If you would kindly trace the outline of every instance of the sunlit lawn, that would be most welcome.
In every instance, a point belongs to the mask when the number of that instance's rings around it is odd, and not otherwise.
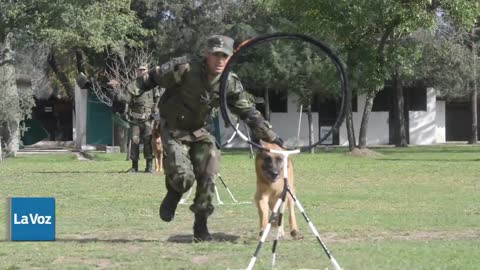
[[[0,269],[88,269],[92,268],[133,269],[238,269],[246,267],[256,247],[258,231],[257,211],[252,202],[255,185],[253,161],[246,152],[224,152],[222,158],[222,176],[237,199],[249,203],[234,204],[222,185],[217,186],[224,205],[218,205],[209,221],[210,229],[217,241],[211,243],[191,244],[193,216],[186,205],[180,205],[177,216],[172,223],[163,223],[158,216],[158,206],[165,193],[164,177],[160,175],[122,173],[129,167],[124,154],[96,154],[94,161],[77,161],[74,155],[25,155],[0,163],[0,258]],[[381,158],[362,158],[346,156],[344,149],[294,156],[297,196],[331,252],[344,269],[480,269],[480,146],[438,146],[437,147],[381,148],[375,150],[384,154]],[[56,242],[5,242],[5,200],[6,196],[53,196],[56,200]],[[288,237],[278,243],[277,269],[332,269],[331,265],[301,216],[297,210],[297,221],[305,238],[297,242]],[[270,269],[271,243],[269,240],[262,249],[255,269]]]

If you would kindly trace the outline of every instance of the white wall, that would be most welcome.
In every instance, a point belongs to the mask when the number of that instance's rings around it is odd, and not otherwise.
[[[298,113],[271,113],[271,122],[274,131],[284,140],[285,144],[292,146],[294,143],[297,147],[299,142],[302,145],[308,145],[308,127],[307,114],[302,112],[302,118],[300,128],[300,139],[297,143],[297,138],[299,115]],[[232,128],[225,129],[225,126],[221,117],[220,118],[220,124],[221,144],[225,143],[230,139],[233,132]],[[237,135],[225,148],[243,148],[249,146]],[[314,136],[314,142],[318,141],[318,113],[312,113],[313,128]],[[247,131],[246,126],[242,120],[239,129],[242,133],[247,136]]]
[[[293,145],[300,146],[308,146],[308,119],[306,113],[302,113],[300,128],[300,136],[297,142],[298,127],[300,116],[298,111],[297,98],[294,96],[289,96],[287,106],[287,113],[271,113],[271,120],[270,122],[274,130],[284,141],[286,145],[293,146]],[[233,128],[227,128],[226,130],[223,120],[220,115],[220,125],[221,143],[223,144],[227,142],[233,133]],[[318,141],[319,120],[318,117],[318,113],[312,113],[313,129],[314,142]],[[238,135],[225,147],[242,148],[248,146]],[[244,122],[241,122],[239,130],[246,135],[247,130]]]
[[[436,127],[436,135],[435,133],[436,139],[436,143],[445,143],[446,141],[446,105],[445,101],[441,100],[436,100],[436,113],[435,117]]]
[[[427,111],[409,111],[410,123],[410,144],[415,145],[422,145],[438,143],[445,143],[445,101],[438,101],[436,98],[436,91],[432,88],[427,88]],[[287,143],[295,143],[297,137],[299,117],[296,99],[296,97],[288,97],[288,113],[271,113],[271,123],[275,132],[277,132]],[[367,145],[385,145],[389,143],[389,112],[371,112],[367,132]],[[358,144],[359,132],[366,98],[365,94],[357,97],[357,112],[353,112],[353,119],[356,139]],[[308,125],[306,112],[302,114],[300,133],[300,141],[301,145],[308,145]],[[348,146],[348,140],[345,121],[339,131],[339,145]],[[225,143],[230,137],[233,132],[232,128],[225,130],[222,119],[220,126],[221,126],[222,143]],[[313,113],[314,141],[318,141],[319,136],[318,113]],[[237,136],[228,147],[249,147]],[[241,129],[246,135],[246,130],[242,121]]]
[[[388,144],[389,140],[388,112],[373,112],[373,110],[370,114],[368,126],[367,131],[367,145],[377,145]],[[357,112],[353,112],[352,117],[353,117],[355,136],[358,144],[360,126],[362,118],[365,105],[366,98],[365,94],[357,97]],[[339,133],[339,144],[343,146],[348,146],[348,140],[346,126],[344,121],[341,127]]]
[[[436,105],[436,91],[432,88],[427,88],[426,93],[427,97],[426,102],[427,111],[409,111],[409,119],[410,145],[425,145],[437,143],[437,138]]]

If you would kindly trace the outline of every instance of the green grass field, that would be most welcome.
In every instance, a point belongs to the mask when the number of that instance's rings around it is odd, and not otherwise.
[[[166,224],[158,218],[158,206],[165,193],[164,177],[160,175],[122,173],[129,167],[124,154],[96,154],[93,161],[77,161],[73,155],[48,155],[22,156],[0,163],[0,269],[245,269],[257,245],[258,223],[257,210],[252,202],[255,186],[253,163],[246,152],[224,152],[222,158],[222,176],[238,200],[250,203],[234,204],[222,186],[218,185],[223,205],[219,205],[209,220],[209,227],[217,241],[211,243],[191,244],[193,216],[186,205],[180,205],[175,220]],[[464,146],[410,147],[405,149],[381,148],[375,150],[385,155],[379,159],[345,156],[344,149],[294,156],[297,196],[331,252],[344,269],[480,269],[480,146]],[[56,200],[56,242],[5,242],[5,200],[6,196],[53,196]],[[304,239],[295,242],[288,237],[278,243],[276,269],[332,269],[331,265],[303,219],[297,210],[297,221]],[[270,269],[271,241],[267,241],[261,251],[255,269]]]

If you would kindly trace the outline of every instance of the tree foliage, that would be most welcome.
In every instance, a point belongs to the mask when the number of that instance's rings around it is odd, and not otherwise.
[[[283,0],[273,1],[273,9],[279,12],[280,16],[285,16],[296,22],[294,30],[304,32],[318,36],[334,44],[341,51],[346,63],[352,88],[354,92],[367,94],[367,104],[361,126],[360,141],[365,143],[366,129],[368,122],[368,116],[375,93],[381,89],[386,81],[397,75],[399,70],[406,75],[412,74],[414,62],[420,59],[420,48],[407,41],[412,34],[421,29],[430,29],[436,25],[436,18],[439,11],[443,12],[445,16],[463,27],[472,27],[480,11],[480,5],[478,1],[461,0],[432,0],[414,1],[392,0],[361,0],[357,1],[339,0],[316,1],[312,0],[301,1]]]
[[[0,29],[0,36],[7,31],[14,32],[18,36],[43,41],[54,47],[63,49],[80,48],[87,48],[99,52],[106,48],[116,48],[124,46],[142,46],[138,41],[140,37],[147,35],[148,31],[142,28],[139,20],[134,11],[130,9],[130,0],[122,0],[100,1],[97,0],[87,1],[63,0],[37,0],[15,1],[1,0],[0,5],[5,12],[2,16],[6,23]]]
[[[480,78],[476,76],[474,70],[478,70],[476,74],[480,74],[480,61],[479,57],[480,51],[472,52],[471,42],[479,44],[473,47],[479,48],[480,42],[477,40],[472,40],[466,31],[452,28],[449,32],[437,31],[433,33],[427,33],[421,38],[424,45],[418,73],[423,77],[427,84],[435,88],[439,94],[447,98],[464,97],[472,90],[473,81],[477,80],[477,85],[480,84]]]

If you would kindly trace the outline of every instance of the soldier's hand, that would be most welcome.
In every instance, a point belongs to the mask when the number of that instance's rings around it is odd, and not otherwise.
[[[275,144],[276,144],[281,147],[283,148],[283,139],[282,139],[278,136],[271,142]]]

